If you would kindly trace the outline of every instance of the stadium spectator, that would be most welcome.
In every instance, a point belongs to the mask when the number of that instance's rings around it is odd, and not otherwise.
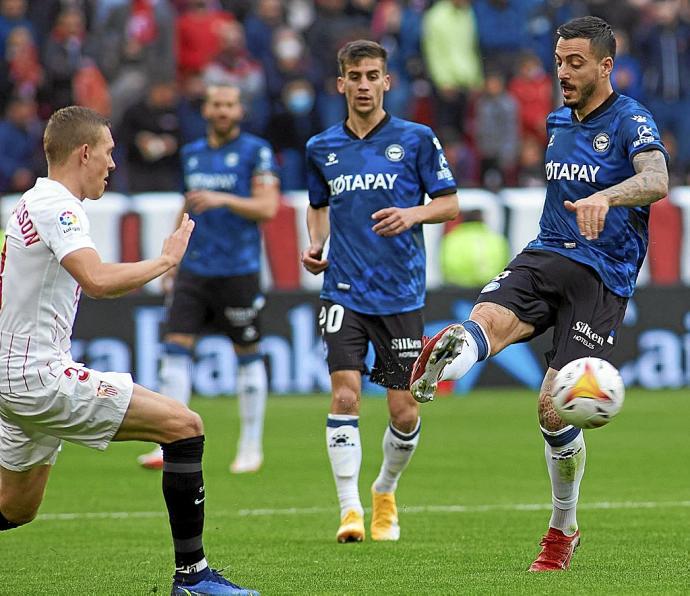
[[[178,229],[165,241],[160,257],[134,263],[103,263],[92,240],[83,201],[103,196],[109,174],[115,167],[111,154],[114,144],[105,118],[83,107],[69,107],[55,113],[48,122],[44,142],[48,164],[48,178],[41,178],[21,199],[7,225],[3,282],[13,291],[4,293],[0,319],[0,332],[14,340],[2,343],[1,354],[7,365],[0,383],[0,530],[10,530],[35,519],[53,466],[64,440],[103,451],[112,441],[135,440],[158,441],[164,448],[164,464],[162,487],[173,540],[175,568],[171,594],[258,594],[252,590],[242,590],[207,565],[203,547],[204,502],[206,498],[202,469],[204,439],[202,418],[174,400],[135,384],[128,373],[100,372],[73,361],[70,352],[72,329],[81,291],[95,298],[117,297],[155,279],[180,262],[195,224],[184,216]]]
[[[82,16],[84,31],[91,31],[95,23],[95,18],[99,5],[104,3],[100,0],[28,0],[26,15],[33,25],[41,54],[44,55],[46,42],[50,37],[62,12],[73,10],[78,11]]]
[[[443,278],[445,283],[468,288],[479,288],[501,272],[509,260],[510,252],[507,239],[502,235],[492,230],[484,221],[480,209],[462,213],[462,222],[442,237],[440,252],[440,265]]]
[[[517,101],[520,125],[520,134],[521,138],[533,137],[544,145],[547,141],[546,137],[545,120],[553,106],[553,86],[552,79],[545,71],[539,58],[531,52],[526,52],[520,57],[516,74],[512,78],[508,86],[508,91]]]
[[[274,60],[273,47],[273,39],[275,31],[284,24],[284,13],[281,0],[257,0],[254,4],[253,10],[249,13],[243,23],[246,37],[246,46],[251,56],[261,62],[265,70],[270,69]]]
[[[328,126],[343,119],[345,112],[342,100],[337,90],[336,82],[338,75],[337,67],[332,59],[342,45],[347,42],[358,38],[365,37],[369,34],[369,21],[364,16],[347,14],[347,0],[315,0],[316,12],[316,17],[313,23],[305,33],[305,39],[321,81],[317,98],[317,107],[321,124]]]
[[[640,101],[644,101],[643,80],[642,68],[639,60],[630,53],[629,42],[629,38],[625,30],[617,29],[615,33],[617,45],[615,65],[612,74],[612,83],[614,90]]]
[[[476,17],[477,28],[482,57],[488,67],[492,69],[499,69],[506,77],[510,77],[516,70],[517,61],[521,52],[529,48],[532,42],[529,30],[529,23],[531,14],[540,3],[540,0],[473,0],[472,4]]]
[[[26,0],[0,0],[0,50],[5,50],[9,34],[14,29],[19,27],[27,30],[31,36],[32,40],[36,43],[37,39],[36,32],[32,22],[27,18],[27,5]]]
[[[302,38],[296,31],[288,27],[282,27],[276,31],[274,38],[275,69],[268,77],[271,106],[271,116],[267,129],[267,138],[277,152],[280,163],[281,187],[284,191],[306,189],[306,172],[304,150],[307,141],[320,127],[316,105],[317,90],[319,82]]]
[[[388,51],[388,72],[391,77],[391,88],[384,98],[384,107],[388,113],[400,117],[407,117],[412,107],[411,97],[413,79],[421,74],[423,68],[420,43],[422,20],[422,12],[411,7],[405,7],[397,0],[386,0],[378,3],[372,16],[372,37]]]
[[[222,37],[224,29],[224,25],[235,20],[232,14],[222,10],[211,8],[211,0],[184,0],[185,11],[177,17],[176,24],[177,68],[181,76],[202,71],[222,49]]]
[[[475,116],[475,140],[480,160],[480,168],[481,184],[488,189],[495,191],[500,190],[513,175],[518,157],[519,139],[518,105],[514,98],[506,91],[504,77],[500,71],[486,73],[484,90],[477,98],[474,110]]]
[[[44,42],[43,59],[46,78],[44,87],[52,111],[75,103],[73,90],[74,79],[79,71],[85,64],[85,58],[89,58],[90,64],[96,53],[96,49],[87,37],[83,12],[76,8],[67,8],[59,13],[54,27],[48,39]]]
[[[306,215],[310,244],[302,253],[303,266],[313,274],[324,273],[319,320],[332,384],[332,401],[326,424],[326,444],[340,504],[340,525],[336,535],[337,542],[361,541],[365,538],[364,517],[358,485],[362,454],[359,431],[359,420],[362,374],[366,372],[365,358],[370,340],[376,353],[370,380],[386,388],[390,420],[383,437],[383,463],[372,488],[371,536],[375,540],[399,540],[400,531],[395,495],[399,478],[412,457],[419,440],[421,422],[416,404],[409,393],[410,366],[421,347],[425,285],[425,258],[422,224],[450,220],[459,213],[456,187],[440,143],[428,127],[389,116],[383,109],[383,98],[390,86],[385,49],[373,41],[360,40],[345,44],[338,54],[340,73],[336,87],[346,98],[348,118],[310,139],[307,145],[309,207]],[[425,192],[435,200],[424,205]],[[328,238],[330,246],[327,258],[323,251]]]
[[[520,147],[519,162],[517,180],[518,187],[542,187],[545,185],[544,170],[544,145],[533,137],[529,136],[522,139]]]
[[[35,182],[38,176],[43,173],[45,166],[41,152],[42,124],[37,115],[37,107],[34,98],[18,95],[10,98],[5,111],[5,117],[0,123],[0,193],[23,192],[30,188]]]
[[[680,0],[665,0],[651,4],[653,21],[637,34],[635,43],[642,65],[644,78],[643,80],[646,103],[663,133],[668,130],[672,132],[677,142],[679,169],[690,173],[690,90],[690,24],[680,19],[681,5]]]
[[[476,19],[471,3],[467,0],[440,0],[425,13],[423,21],[422,49],[428,72],[434,87],[435,107],[435,123],[444,139],[451,138],[464,131],[469,94],[473,91],[481,89],[483,82],[481,59],[479,52]]]
[[[206,123],[202,113],[202,109],[205,93],[205,87],[201,73],[188,73],[181,77],[180,84],[180,95],[178,103],[178,120],[180,128],[181,143],[185,144],[198,139],[206,134]]]
[[[440,380],[460,379],[476,364],[513,343],[530,339],[554,327],[553,348],[547,355],[548,368],[538,401],[538,413],[552,493],[552,511],[548,530],[541,542],[542,549],[528,570],[535,572],[567,570],[580,539],[576,510],[587,455],[582,430],[563,422],[552,405],[556,373],[568,362],[583,357],[609,358],[618,339],[617,334],[647,249],[649,205],[668,194],[667,157],[651,113],[635,100],[614,93],[610,80],[615,54],[615,39],[609,24],[595,17],[583,17],[559,26],[555,52],[564,105],[547,117],[547,193],[538,237],[482,290],[467,322],[448,326],[429,341],[416,361],[410,391],[420,403],[432,399]],[[601,165],[595,174],[591,165],[584,176],[571,176],[577,163]],[[637,129],[643,122],[646,128],[643,143]]]
[[[97,58],[98,66],[108,82],[112,103],[111,121],[114,129],[118,128],[124,113],[128,107],[142,98],[150,81],[155,78],[173,80],[175,75],[174,36],[174,14],[167,0],[131,0],[125,4],[114,6],[106,20],[96,34],[99,52]]]
[[[7,36],[3,63],[3,67],[0,71],[0,86],[7,94],[1,99],[4,100],[12,94],[37,98],[44,82],[44,69],[40,62],[37,48],[29,29],[21,25],[11,30]]]
[[[266,88],[266,80],[263,66],[249,55],[246,46],[243,26],[237,20],[221,24],[220,29],[221,46],[218,53],[202,72],[205,85],[229,85],[239,87],[245,107],[244,129],[255,134],[260,134],[264,132],[269,116],[270,110]]]
[[[256,472],[263,463],[262,437],[267,393],[267,374],[259,343],[261,337],[260,314],[264,301],[259,285],[261,241],[258,223],[275,216],[279,203],[279,188],[273,153],[266,141],[241,130],[240,126],[243,110],[239,87],[225,85],[208,87],[203,110],[208,123],[208,135],[182,148],[181,155],[184,178],[185,200],[180,217],[187,211],[197,225],[188,250],[178,269],[167,319],[161,369],[161,384],[165,392],[184,404],[189,403],[192,385],[191,378],[192,352],[197,338],[203,333],[214,331],[227,335],[233,343],[237,358],[237,390],[241,429],[236,456],[230,467],[232,473]],[[145,467],[159,469],[163,463],[159,449],[139,457],[139,463]]]
[[[181,137],[176,84],[170,81],[153,81],[150,85],[146,98],[130,107],[124,114],[120,132],[121,142],[126,148],[129,192],[135,193],[153,191],[179,191],[181,179],[179,172],[179,152],[181,144]]]

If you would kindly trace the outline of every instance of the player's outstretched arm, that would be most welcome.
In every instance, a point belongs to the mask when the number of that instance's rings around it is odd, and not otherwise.
[[[279,182],[277,177],[269,172],[252,177],[252,193],[250,197],[241,197],[231,193],[203,190],[195,190],[185,193],[186,205],[192,212],[201,213],[209,209],[218,208],[226,208],[246,219],[257,221],[263,221],[273,218],[278,210],[280,197]]]
[[[409,229],[414,225],[426,223],[440,223],[454,219],[459,214],[459,207],[457,193],[437,197],[427,204],[408,208],[391,207],[379,210],[372,214],[372,218],[378,222],[371,229],[376,233],[385,237],[395,236]]]
[[[323,258],[323,251],[330,232],[329,211],[329,207],[324,207],[317,209],[310,206],[307,209],[307,224],[310,240],[310,246],[305,249],[301,255],[301,261],[306,270],[315,275],[319,274],[328,267],[328,260]]]
[[[582,236],[589,240],[596,239],[603,230],[606,216],[610,207],[635,207],[648,205],[668,195],[668,172],[665,158],[662,152],[656,149],[639,153],[633,157],[633,164],[636,174],[620,183],[576,201],[565,201],[564,205],[566,209],[577,214],[578,227]]]
[[[73,251],[62,259],[61,264],[80,285],[85,293],[92,298],[113,298],[140,287],[164,273],[179,263],[187,247],[194,225],[187,214],[184,214],[180,225],[164,242],[162,251],[159,257],[134,263],[103,263],[97,251],[91,248],[84,248]]]

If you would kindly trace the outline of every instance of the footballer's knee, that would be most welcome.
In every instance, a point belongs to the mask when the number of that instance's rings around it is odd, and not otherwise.
[[[16,527],[28,524],[36,518],[39,508],[39,504],[23,503],[14,506],[4,502],[0,510],[0,530],[10,529]]]
[[[346,386],[342,387],[334,388],[332,398],[332,414],[354,415],[358,415],[359,409],[359,396],[357,392],[349,387]]]
[[[165,437],[162,443],[170,443],[176,441],[195,437],[203,435],[204,431],[202,419],[197,413],[180,404],[178,410],[175,415],[170,417],[165,429],[163,430]]]

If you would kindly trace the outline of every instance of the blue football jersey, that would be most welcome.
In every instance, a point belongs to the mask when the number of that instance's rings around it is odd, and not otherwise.
[[[423,204],[425,192],[432,198],[456,192],[456,184],[439,141],[429,127],[386,115],[383,121],[361,140],[342,122],[311,138],[307,144],[307,180],[310,205],[315,208],[329,206],[330,230],[329,265],[325,272],[321,296],[364,314],[386,315],[411,311],[422,307],[425,299],[426,256],[421,224],[393,237],[381,237],[371,230],[376,221],[371,218],[374,212],[387,207],[409,208]]]
[[[566,210],[563,204],[565,200],[575,201],[617,184],[636,174],[631,160],[637,153],[657,148],[668,158],[656,125],[650,112],[634,99],[614,93],[604,103],[580,122],[570,108],[564,106],[553,112],[547,117],[547,134],[549,139],[545,155],[546,197],[537,239],[528,244],[528,248],[551,250],[594,268],[608,289],[617,295],[628,297],[633,294],[635,282],[647,250],[649,207],[613,207],[608,212],[603,231],[596,240],[586,240],[579,232],[575,214]]]
[[[258,272],[260,268],[261,249],[260,232],[257,222],[243,217],[225,208],[217,208],[198,213],[190,212],[190,216],[195,222],[195,228],[181,264],[182,268],[198,275],[211,277],[241,275]],[[181,156],[184,179],[184,191],[195,190],[207,190],[231,193],[243,197],[251,197],[251,177],[263,173],[276,173],[276,166],[273,152],[267,141],[243,131],[239,136],[222,146],[214,148],[209,145],[207,139],[203,138],[182,147]]]

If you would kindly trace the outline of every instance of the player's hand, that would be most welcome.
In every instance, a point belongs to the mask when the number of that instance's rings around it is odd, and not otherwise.
[[[186,193],[185,196],[186,204],[190,211],[197,213],[202,213],[207,210],[216,208],[227,207],[227,202],[222,194],[211,191],[203,190],[194,190]]]
[[[573,202],[565,200],[564,205],[567,211],[576,213],[577,224],[581,235],[588,240],[593,240],[597,239],[604,228],[606,216],[609,209],[608,198],[595,195],[590,196]]]
[[[390,207],[379,210],[372,214],[371,218],[378,221],[371,229],[379,235],[385,237],[391,237],[399,234],[409,229],[419,221],[417,217],[415,208],[404,208]]]
[[[172,267],[176,266],[181,260],[187,248],[195,223],[190,219],[188,214],[184,212],[179,228],[164,241],[161,255],[168,258]]]
[[[319,247],[311,246],[304,250],[301,255],[301,261],[305,269],[311,273],[317,275],[326,269],[329,264],[328,260],[322,258],[323,248]]]

